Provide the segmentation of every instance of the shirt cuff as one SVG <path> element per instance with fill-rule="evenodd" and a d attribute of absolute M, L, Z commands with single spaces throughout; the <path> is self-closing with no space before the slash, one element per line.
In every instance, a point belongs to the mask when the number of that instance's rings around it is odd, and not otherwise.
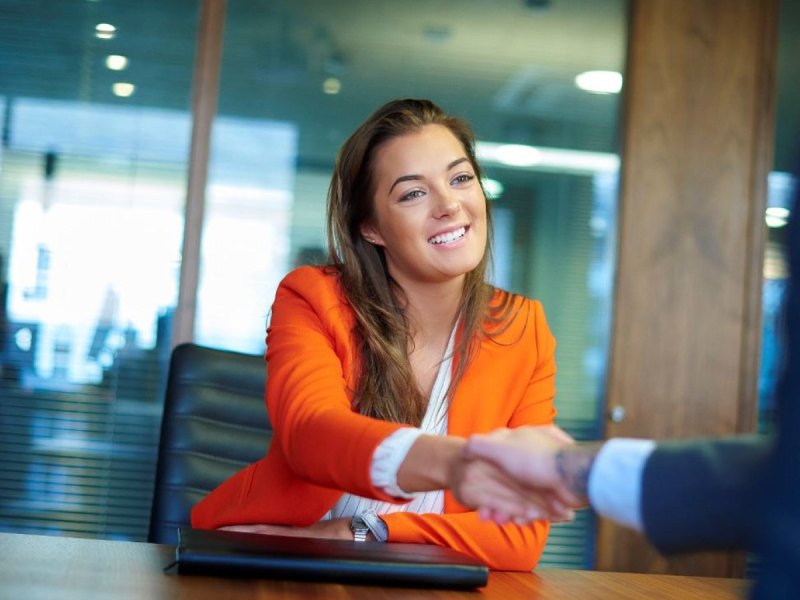
<path fill-rule="evenodd" d="M 644 465 L 657 444 L 651 440 L 622 438 L 613 438 L 603 444 L 591 468 L 588 487 L 589 501 L 597 513 L 622 525 L 643 532 L 641 509 L 641 485 Z"/>
<path fill-rule="evenodd" d="M 388 527 L 384 521 L 380 517 L 375 510 L 368 510 L 360 514 L 360 515 L 374 537 L 375 541 L 385 543 L 388 539 Z"/>
<path fill-rule="evenodd" d="M 406 457 L 412 445 L 423 432 L 420 428 L 405 427 L 395 431 L 380 443 L 373 454 L 370 471 L 371 482 L 374 486 L 381 489 L 389 495 L 396 498 L 411 499 L 417 495 L 407 493 L 400 488 L 397 483 L 397 474 L 400 466 Z"/>

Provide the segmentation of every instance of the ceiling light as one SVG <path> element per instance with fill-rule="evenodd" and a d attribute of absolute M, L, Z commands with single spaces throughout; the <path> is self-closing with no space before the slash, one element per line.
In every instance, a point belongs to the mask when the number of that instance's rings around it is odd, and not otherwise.
<path fill-rule="evenodd" d="M 104 39 L 112 39 L 115 35 L 116 31 L 116 27 L 110 24 L 106 23 L 98 23 L 95 28 L 95 34 L 97 38 Z"/>
<path fill-rule="evenodd" d="M 108 69 L 116 71 L 120 71 L 125 69 L 128 65 L 128 61 L 127 57 L 120 55 L 108 55 L 105 62 Z"/>
<path fill-rule="evenodd" d="M 541 159 L 541 154 L 538 149 L 531 146 L 512 144 L 507 144 L 503 145 L 498 145 L 494 150 L 494 156 L 495 160 L 503 164 L 522 167 L 535 165 L 539 163 Z"/>
<path fill-rule="evenodd" d="M 766 208 L 766 216 L 778 219 L 782 219 L 787 220 L 790 213 L 789 209 L 784 207 L 774 206 Z"/>
<path fill-rule="evenodd" d="M 504 191 L 504 186 L 500 181 L 487 177 L 483 177 L 481 180 L 482 187 L 491 200 L 496 200 L 500 198 Z"/>
<path fill-rule="evenodd" d="M 539 171 L 582 173 L 590 174 L 597 172 L 613 172 L 619 168 L 619 156 L 611 153 L 585 151 L 555 148 L 518 145 L 510 145 L 491 142 L 477 141 L 476 146 L 476 156 L 482 163 L 519 168 L 528 168 Z"/>
<path fill-rule="evenodd" d="M 332 77 L 326 79 L 323 83 L 323 90 L 325 94 L 338 94 L 341 89 L 341 81 L 337 78 Z"/>
<path fill-rule="evenodd" d="M 777 217 L 766 215 L 765 220 L 767 227 L 772 228 L 779 228 L 784 226 L 787 224 L 788 220 L 784 218 Z"/>
<path fill-rule="evenodd" d="M 135 88 L 134 84 L 129 83 L 125 82 L 118 82 L 113 84 L 112 89 L 114 94 L 121 97 L 127 97 L 131 96 L 135 92 Z"/>
<path fill-rule="evenodd" d="M 777 228 L 785 226 L 788 222 L 790 212 L 788 208 L 777 206 L 773 206 L 766 209 L 765 217 L 765 221 L 768 227 L 773 228 Z"/>
<path fill-rule="evenodd" d="M 621 91 L 623 80 L 622 76 L 619 72 L 598 70 L 596 71 L 586 71 L 576 76 L 575 83 L 577 87 L 586 91 L 599 94 L 615 94 Z"/>

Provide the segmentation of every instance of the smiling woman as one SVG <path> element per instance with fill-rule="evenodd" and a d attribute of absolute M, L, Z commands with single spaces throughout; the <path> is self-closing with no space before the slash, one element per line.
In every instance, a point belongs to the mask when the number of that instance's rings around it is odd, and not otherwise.
<path fill-rule="evenodd" d="M 474 168 L 465 155 L 462 144 L 446 126 L 433 124 L 423 126 L 419 131 L 395 138 L 385 144 L 376 152 L 375 171 L 374 216 L 362 225 L 362 234 L 384 248 L 389 273 L 407 293 L 416 282 L 449 281 L 457 288 L 461 287 L 464 276 L 478 266 L 484 255 L 486 244 L 486 201 Z"/>
<path fill-rule="evenodd" d="M 545 502 L 530 515 L 540 520 L 522 525 L 488 523 L 464 505 L 469 499 L 445 490 L 457 489 L 463 465 L 462 450 L 466 436 L 496 428 L 552 424 L 554 416 L 555 343 L 539 303 L 493 287 L 485 281 L 489 257 L 489 215 L 469 125 L 426 100 L 398 100 L 382 106 L 351 135 L 339 152 L 328 197 L 329 266 L 299 268 L 289 274 L 278 288 L 267 338 L 268 382 L 266 396 L 275 438 L 266 456 L 223 483 L 196 506 L 192 515 L 193 526 L 317 537 L 438 544 L 469 553 L 496 569 L 530 570 L 543 551 L 549 525 L 546 519 L 565 515 Z"/>

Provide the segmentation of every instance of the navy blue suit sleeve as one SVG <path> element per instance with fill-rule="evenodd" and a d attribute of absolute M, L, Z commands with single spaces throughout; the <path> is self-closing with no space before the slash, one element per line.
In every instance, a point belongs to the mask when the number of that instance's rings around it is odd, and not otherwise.
<path fill-rule="evenodd" d="M 771 441 L 754 436 L 740 436 L 720 439 L 667 442 L 659 443 L 645 464 L 642 483 L 642 516 L 646 537 L 663 553 L 748 547 L 753 540 L 756 516 L 754 502 L 771 453 Z"/>

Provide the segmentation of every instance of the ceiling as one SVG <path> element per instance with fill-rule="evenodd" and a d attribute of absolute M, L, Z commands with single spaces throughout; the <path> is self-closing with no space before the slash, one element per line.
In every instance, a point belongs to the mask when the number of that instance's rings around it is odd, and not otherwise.
<path fill-rule="evenodd" d="M 588 69 L 624 70 L 627 1 L 623 0 L 407 0 L 403 2 L 356 0 L 230 0 L 227 5 L 219 114 L 285 121 L 298 124 L 300 162 L 328 167 L 342 138 L 383 101 L 400 96 L 429 96 L 453 112 L 468 117 L 481 139 L 610 152 L 616 149 L 619 96 L 590 94 L 574 87 L 574 76 Z M 0 96 L 27 96 L 186 110 L 190 105 L 198 0 L 0 0 Z M 798 3 L 783 0 L 779 86 L 778 167 L 789 168 L 792 139 L 786 132 L 797 131 L 800 81 L 792 72 L 800 55 Z M 108 71 L 103 60 L 110 53 L 128 56 L 130 66 L 123 72 Z M 130 98 L 118 98 L 111 93 L 111 83 L 122 79 L 136 84 L 136 92 Z M 118 28 L 114 39 L 102 40 L 93 36 L 96 23 L 112 23 Z M 332 76 L 342 83 L 339 94 L 324 94 L 322 82 Z"/>

